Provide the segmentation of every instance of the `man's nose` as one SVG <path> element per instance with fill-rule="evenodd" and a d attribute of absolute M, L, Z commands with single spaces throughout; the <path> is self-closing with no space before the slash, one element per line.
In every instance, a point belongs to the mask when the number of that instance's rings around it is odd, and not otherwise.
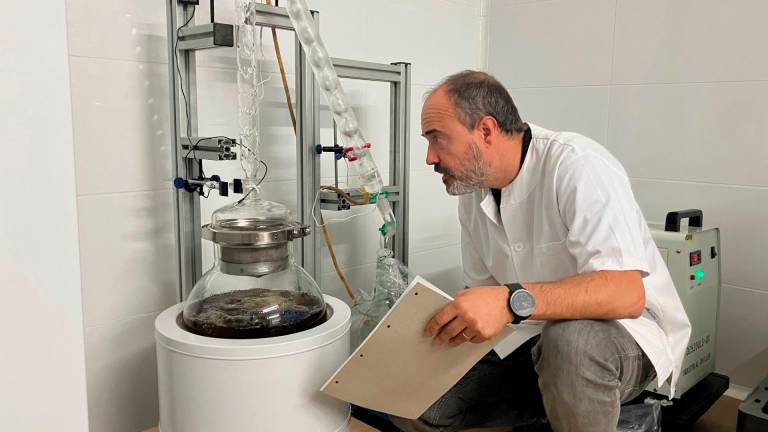
<path fill-rule="evenodd" d="M 439 159 L 437 156 L 436 152 L 433 150 L 431 145 L 429 145 L 427 150 L 426 163 L 428 165 L 434 165 L 438 163 L 439 163 Z"/>

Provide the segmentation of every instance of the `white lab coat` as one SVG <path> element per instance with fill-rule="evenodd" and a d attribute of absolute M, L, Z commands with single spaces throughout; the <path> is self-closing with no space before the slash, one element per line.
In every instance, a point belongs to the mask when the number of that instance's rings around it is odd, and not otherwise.
<path fill-rule="evenodd" d="M 532 139 L 524 164 L 517 178 L 502 190 L 500 213 L 490 190 L 484 189 L 461 197 L 459 207 L 464 282 L 468 286 L 554 281 L 579 274 L 601 270 L 638 270 L 642 272 L 646 296 L 646 308 L 640 318 L 618 320 L 635 339 L 654 365 L 660 387 L 669 377 L 673 395 L 690 333 L 690 324 L 667 269 L 652 238 L 646 222 L 634 198 L 628 176 L 619 162 L 603 147 L 587 137 L 574 133 L 557 133 L 532 125 Z M 623 295 L 618 287 L 615 295 Z"/>

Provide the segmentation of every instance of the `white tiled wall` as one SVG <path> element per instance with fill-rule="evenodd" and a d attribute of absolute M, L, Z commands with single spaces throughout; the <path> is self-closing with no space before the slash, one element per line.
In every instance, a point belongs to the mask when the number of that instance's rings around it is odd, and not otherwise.
<path fill-rule="evenodd" d="M 155 314 L 177 301 L 172 226 L 171 156 L 165 11 L 163 3 L 152 0 L 91 2 L 86 0 L 67 0 L 67 7 L 79 221 L 90 431 L 136 432 L 158 423 L 153 330 Z M 480 57 L 478 47 L 481 30 L 480 3 L 472 0 L 376 1 L 309 0 L 310 6 L 320 12 L 320 28 L 332 56 L 386 63 L 397 61 L 412 62 L 411 167 L 411 268 L 451 291 L 461 286 L 456 200 L 447 196 L 436 176 L 425 165 L 426 144 L 420 136 L 419 115 L 423 94 L 442 77 L 462 69 L 479 67 Z M 264 187 L 265 198 L 285 203 L 295 211 L 296 201 L 295 143 L 274 57 L 270 32 L 264 31 L 265 71 L 269 76 L 262 114 L 263 135 L 262 156 L 271 166 Z M 237 136 L 235 63 L 232 50 L 208 50 L 198 57 L 199 134 Z M 367 290 L 372 282 L 378 216 L 370 214 L 343 225 L 329 226 L 339 259 L 353 285 Z M 385 84 L 344 82 L 367 138 L 380 146 L 375 148 L 380 167 L 386 169 L 385 145 L 388 139 L 389 91 Z M 344 293 L 326 254 L 321 282 L 328 293 L 344 298 Z M 280 31 L 281 46 L 293 88 L 294 47 L 292 34 Z M 206 163 L 206 173 L 220 173 L 225 179 L 240 175 L 237 163 Z M 233 0 L 216 1 L 218 21 L 234 22 Z M 228 201 L 214 196 L 203 202 L 204 216 Z M 324 145 L 332 142 L 328 112 L 322 113 Z M 208 2 L 202 2 L 196 14 L 199 22 L 206 22 Z M 323 162 L 323 179 L 329 182 L 333 172 L 329 158 Z"/>
<path fill-rule="evenodd" d="M 745 81 L 764 80 L 768 78 L 768 58 L 763 51 L 766 34 L 765 21 L 768 16 L 768 8 L 763 0 L 740 0 L 731 2 L 688 0 L 669 1 L 663 0 L 649 0 L 641 2 L 619 0 L 616 14 L 613 82 L 621 84 L 702 82 L 723 81 Z"/>
<path fill-rule="evenodd" d="M 768 373 L 765 361 L 768 344 L 768 268 L 759 261 L 768 238 L 765 227 L 768 217 L 768 138 L 764 125 L 768 114 L 768 56 L 763 48 L 768 32 L 763 24 L 768 18 L 768 3 L 757 0 L 741 0 L 736 2 L 704 1 L 562 0 L 530 1 L 489 0 L 489 69 L 509 87 L 524 119 L 552 129 L 579 131 L 605 144 L 621 160 L 632 177 L 636 197 L 648 221 L 662 221 L 669 209 L 702 208 L 706 224 L 721 227 L 723 286 L 720 316 L 718 366 L 736 384 L 751 386 Z"/>
<path fill-rule="evenodd" d="M 520 2 L 512 2 L 501 0 L 491 0 L 489 15 L 489 69 L 500 76 L 511 87 L 534 87 L 604 85 L 609 82 L 611 58 L 611 36 L 613 29 L 614 0 L 582 0 L 578 1 L 558 0 Z"/>
<path fill-rule="evenodd" d="M 599 86 L 565 87 L 516 88 L 509 89 L 523 119 L 533 119 L 542 125 L 553 124 L 564 130 L 576 130 L 602 143 L 606 142 L 607 134 L 606 122 L 609 106 L 609 86 Z"/>

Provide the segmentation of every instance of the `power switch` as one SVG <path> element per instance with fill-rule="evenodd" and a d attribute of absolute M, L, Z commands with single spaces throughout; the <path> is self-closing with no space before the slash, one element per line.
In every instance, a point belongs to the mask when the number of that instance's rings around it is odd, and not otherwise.
<path fill-rule="evenodd" d="M 712 259 L 716 258 L 718 255 L 715 246 L 711 246 L 710 251 L 710 255 Z"/>
<path fill-rule="evenodd" d="M 702 251 L 700 250 L 696 250 L 692 252 L 691 251 L 689 255 L 690 259 L 689 263 L 691 267 L 702 264 Z"/>

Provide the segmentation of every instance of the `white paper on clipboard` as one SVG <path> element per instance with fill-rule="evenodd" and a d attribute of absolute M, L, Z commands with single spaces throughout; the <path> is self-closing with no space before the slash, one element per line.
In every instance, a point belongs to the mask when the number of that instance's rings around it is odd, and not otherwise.
<path fill-rule="evenodd" d="M 514 330 L 511 334 L 499 342 L 494 348 L 494 350 L 500 358 L 504 358 L 516 350 L 520 346 L 533 337 L 541 333 L 544 322 L 542 321 L 528 321 L 517 325 L 511 326 Z"/>

